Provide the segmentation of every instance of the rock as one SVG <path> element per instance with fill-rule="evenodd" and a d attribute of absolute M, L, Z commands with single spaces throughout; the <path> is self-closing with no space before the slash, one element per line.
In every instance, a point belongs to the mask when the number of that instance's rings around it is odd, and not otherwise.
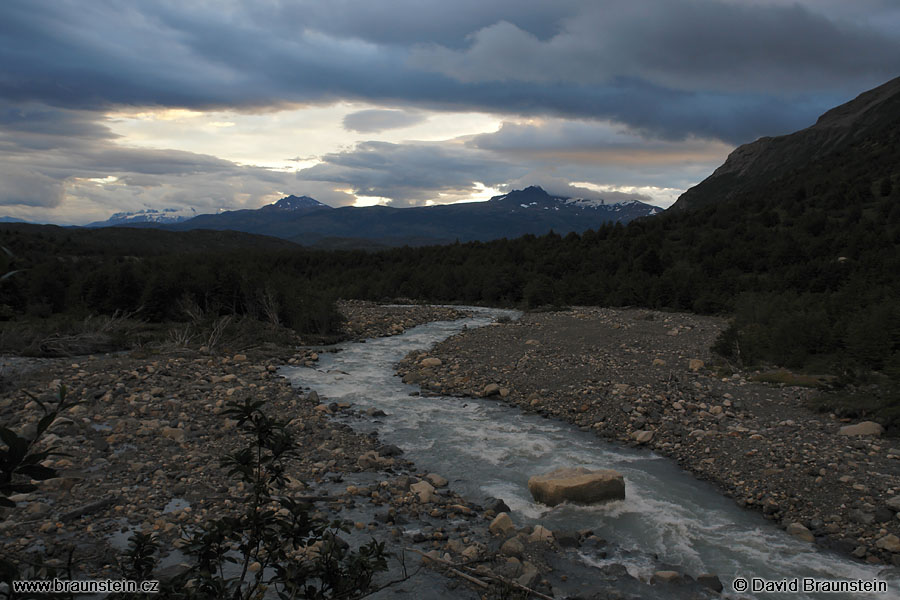
<path fill-rule="evenodd" d="M 786 529 L 787 533 L 793 536 L 808 542 L 814 542 L 814 535 L 802 524 L 794 522 L 788 525 Z"/>
<path fill-rule="evenodd" d="M 848 514 L 850 521 L 861 524 L 868 525 L 873 523 L 875 519 L 874 514 L 863 511 L 859 509 L 853 509 Z"/>
<path fill-rule="evenodd" d="M 233 363 L 234 362 L 243 362 L 247 360 L 247 356 L 244 354 L 235 354 L 232 358 Z"/>
<path fill-rule="evenodd" d="M 559 531 L 554 534 L 554 536 L 558 544 L 563 547 L 579 547 L 581 544 L 581 537 L 579 533 L 575 531 Z"/>
<path fill-rule="evenodd" d="M 664 570 L 655 572 L 651 579 L 651 583 L 678 583 L 682 581 L 682 575 L 676 571 Z"/>
<path fill-rule="evenodd" d="M 512 537 L 504 542 L 501 546 L 500 553 L 507 556 L 513 556 L 520 558 L 524 555 L 525 547 L 522 541 L 517 537 Z"/>
<path fill-rule="evenodd" d="M 434 473 L 429 474 L 424 477 L 436 488 L 446 487 L 449 483 L 447 479 L 439 475 Z"/>
<path fill-rule="evenodd" d="M 477 545 L 474 544 L 467 547 L 462 551 L 461 556 L 468 561 L 473 561 L 477 559 L 481 554 L 480 550 Z"/>
<path fill-rule="evenodd" d="M 851 425 L 841 427 L 838 433 L 841 435 L 850 436 L 880 436 L 884 431 L 883 427 L 878 423 L 871 421 L 866 421 Z"/>
<path fill-rule="evenodd" d="M 497 383 L 487 384 L 483 389 L 482 394 L 483 397 L 487 397 L 495 395 L 499 395 L 500 391 L 500 387 Z"/>
<path fill-rule="evenodd" d="M 522 572 L 520 576 L 515 579 L 517 583 L 527 588 L 533 588 L 537 583 L 540 577 L 540 574 L 537 568 L 530 561 L 524 561 L 522 567 Z"/>
<path fill-rule="evenodd" d="M 536 525 L 527 539 L 529 543 L 552 543 L 554 539 L 554 535 L 552 531 L 540 525 Z"/>
<path fill-rule="evenodd" d="M 421 503 L 428 503 L 433 502 L 436 498 L 434 487 L 427 481 L 421 481 L 411 485 L 410 490 L 415 493 L 416 493 Z"/>
<path fill-rule="evenodd" d="M 507 535 L 515 530 L 515 526 L 507 512 L 501 512 L 493 519 L 489 526 L 489 531 L 496 535 Z"/>
<path fill-rule="evenodd" d="M 690 359 L 688 364 L 689 368 L 692 372 L 696 372 L 703 368 L 705 365 L 704 361 L 697 359 Z"/>
<path fill-rule="evenodd" d="M 372 417 L 382 417 L 387 416 L 383 410 L 373 407 L 366 410 L 367 416 Z"/>
<path fill-rule="evenodd" d="M 442 361 L 438 358 L 434 357 L 429 357 L 421 360 L 419 364 L 423 367 L 437 367 L 443 365 Z"/>
<path fill-rule="evenodd" d="M 644 430 L 639 430 L 632 433 L 632 437 L 634 438 L 636 442 L 640 444 L 644 444 L 648 443 L 653 439 L 654 435 L 654 431 Z"/>
<path fill-rule="evenodd" d="M 557 469 L 551 472 L 531 477 L 528 482 L 529 490 L 536 501 L 553 506 L 565 501 L 588 504 L 625 498 L 625 487 L 623 475 L 613 470 L 590 470 L 583 467 Z"/>
<path fill-rule="evenodd" d="M 887 500 L 885 504 L 888 508 L 896 513 L 900 513 L 900 495 L 891 498 Z"/>
<path fill-rule="evenodd" d="M 320 401 L 318 393 L 314 390 L 310 391 L 306 398 L 307 402 L 317 404 L 321 403 L 320 402 Z"/>
<path fill-rule="evenodd" d="M 900 553 L 900 538 L 893 534 L 889 534 L 883 537 L 882 537 L 876 541 L 876 547 L 894 553 Z"/>
<path fill-rule="evenodd" d="M 380 456 L 376 451 L 369 451 L 358 457 L 357 462 L 358 466 L 363 469 L 376 469 L 389 467 L 393 465 L 393 459 Z"/>
<path fill-rule="evenodd" d="M 723 592 L 723 584 L 717 575 L 713 574 L 701 574 L 697 576 L 696 581 L 700 584 L 718 593 Z"/>
<path fill-rule="evenodd" d="M 43 516 L 48 514 L 52 511 L 51 507 L 47 503 L 35 501 L 28 504 L 27 508 L 25 510 L 26 513 L 32 516 Z"/>
<path fill-rule="evenodd" d="M 665 366 L 666 364 L 665 360 L 658 358 L 657 358 L 652 361 L 652 365 L 655 366 Z"/>
<path fill-rule="evenodd" d="M 396 445 L 388 444 L 377 447 L 377 453 L 382 456 L 387 457 L 392 457 L 399 456 L 403 454 L 403 450 Z"/>
<path fill-rule="evenodd" d="M 165 437 L 171 439 L 177 443 L 183 443 L 185 440 L 185 430 L 180 428 L 174 427 L 162 427 L 161 434 Z"/>
<path fill-rule="evenodd" d="M 485 500 L 485 510 L 491 510 L 497 514 L 504 512 L 510 512 L 510 507 L 501 499 L 490 497 Z"/>

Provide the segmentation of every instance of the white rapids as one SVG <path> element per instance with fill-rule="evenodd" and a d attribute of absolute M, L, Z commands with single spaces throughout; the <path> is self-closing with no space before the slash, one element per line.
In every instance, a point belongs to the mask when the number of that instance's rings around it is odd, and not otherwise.
<path fill-rule="evenodd" d="M 477 502 L 491 496 L 506 501 L 518 526 L 540 523 L 554 530 L 591 529 L 615 548 L 606 559 L 582 557 L 588 565 L 623 563 L 631 574 L 646 580 L 657 564 L 664 563 L 693 576 L 703 573 L 717 573 L 725 586 L 725 598 L 900 598 L 900 577 L 896 568 L 861 564 L 795 539 L 758 514 L 743 509 L 668 460 L 646 451 L 615 446 L 569 424 L 547 420 L 495 401 L 467 398 L 410 396 L 419 388 L 404 384 L 394 373 L 394 365 L 410 351 L 425 349 L 467 327 L 487 326 L 500 314 L 515 316 L 513 312 L 475 308 L 476 316 L 458 321 L 428 323 L 396 336 L 340 345 L 336 353 L 322 352 L 316 368 L 288 367 L 280 371 L 296 385 L 313 388 L 328 402 L 349 402 L 359 409 L 379 408 L 388 414 L 366 425 L 377 431 L 384 442 L 399 445 L 418 467 L 445 476 L 456 491 Z M 626 500 L 590 507 L 563 504 L 551 509 L 533 502 L 526 486 L 529 476 L 563 466 L 616 469 L 626 477 Z M 732 584 L 738 577 L 780 580 L 798 579 L 887 581 L 888 594 L 823 594 L 735 593 Z"/>

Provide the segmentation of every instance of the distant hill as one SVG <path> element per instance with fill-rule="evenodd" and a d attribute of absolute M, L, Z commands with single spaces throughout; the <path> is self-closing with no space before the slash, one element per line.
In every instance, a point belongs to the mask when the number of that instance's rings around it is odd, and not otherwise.
<path fill-rule="evenodd" d="M 866 177 L 877 171 L 879 181 L 896 179 L 900 173 L 900 150 L 894 141 L 900 117 L 900 76 L 846 103 L 824 113 L 813 126 L 791 134 L 777 137 L 765 137 L 739 147 L 730 154 L 725 163 L 702 182 L 686 191 L 669 210 L 675 212 L 703 207 L 714 203 L 758 196 L 765 189 L 780 185 L 791 186 L 795 194 L 815 193 L 814 186 L 825 177 L 833 179 L 835 174 L 847 179 Z"/>
<path fill-rule="evenodd" d="M 173 232 L 154 228 L 108 227 L 97 229 L 16 223 L 2 223 L 0 227 L 0 244 L 10 249 L 21 258 L 28 259 L 40 254 L 47 254 L 59 257 L 104 255 L 117 256 L 150 256 L 207 252 L 228 252 L 251 249 L 268 251 L 296 249 L 298 245 L 282 239 L 231 231 L 207 231 Z"/>
<path fill-rule="evenodd" d="M 542 235 L 552 230 L 559 233 L 582 232 L 609 222 L 628 222 L 636 218 L 659 213 L 662 209 L 640 202 L 612 203 L 552 196 L 540 187 L 533 186 L 493 198 L 489 201 L 407 208 L 396 208 L 381 206 L 331 208 L 310 198 L 290 196 L 258 210 L 229 211 L 214 215 L 203 215 L 166 227 L 175 230 L 204 229 L 235 230 L 284 238 L 308 246 L 339 247 L 424 245 L 450 243 L 454 241 L 483 241 L 531 234 Z"/>

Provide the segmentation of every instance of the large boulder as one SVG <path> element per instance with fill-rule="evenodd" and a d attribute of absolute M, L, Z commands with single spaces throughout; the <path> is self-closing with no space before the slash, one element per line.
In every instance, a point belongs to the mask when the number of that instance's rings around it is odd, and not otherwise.
<path fill-rule="evenodd" d="M 623 475 L 613 470 L 590 470 L 583 467 L 562 468 L 543 474 L 531 477 L 528 482 L 528 488 L 535 500 L 549 506 L 554 506 L 565 501 L 584 504 L 591 504 L 625 498 L 625 487 Z"/>
<path fill-rule="evenodd" d="M 878 423 L 871 421 L 864 421 L 856 424 L 845 426 L 840 428 L 839 433 L 840 435 L 851 436 L 880 436 L 884 431 L 883 427 Z"/>

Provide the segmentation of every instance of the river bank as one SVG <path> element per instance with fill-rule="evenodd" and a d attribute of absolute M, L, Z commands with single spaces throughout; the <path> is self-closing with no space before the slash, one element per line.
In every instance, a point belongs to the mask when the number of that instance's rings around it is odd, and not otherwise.
<path fill-rule="evenodd" d="M 37 491 L 15 497 L 17 508 L 6 511 L 0 526 L 0 553 L 32 563 L 63 569 L 71 552 L 73 576 L 84 578 L 116 577 L 115 563 L 132 531 L 156 533 L 164 550 L 176 548 L 181 529 L 231 511 L 242 492 L 219 464 L 221 457 L 243 444 L 235 423 L 221 415 L 228 401 L 248 397 L 266 401 L 265 410 L 272 417 L 289 420 L 305 453 L 289 467 L 290 495 L 315 498 L 318 515 L 353 523 L 348 537 L 354 544 L 376 537 L 414 566 L 425 561 L 432 569 L 416 575 L 405 591 L 403 585 L 390 588 L 392 598 L 397 595 L 472 598 L 508 593 L 520 585 L 551 594 L 551 582 L 590 591 L 590 598 L 709 597 L 714 593 L 679 573 L 668 573 L 652 584 L 632 577 L 620 564 L 585 570 L 581 583 L 570 565 L 558 564 L 561 549 L 604 557 L 609 547 L 589 531 L 559 531 L 555 537 L 533 526 L 517 527 L 497 516 L 507 508 L 497 501 L 477 504 L 459 495 L 440 473 L 422 472 L 394 446 L 383 444 L 376 435 L 360 433 L 340 421 L 371 422 L 382 417 L 377 410 L 360 411 L 349 403 L 333 401 L 302 385 L 292 387 L 281 371 L 297 367 L 301 373 L 316 373 L 320 360 L 316 350 L 288 345 L 265 344 L 238 351 L 211 352 L 188 348 L 144 349 L 141 353 L 14 361 L 13 384 L 0 397 L 0 421 L 18 430 L 31 428 L 42 413 L 26 392 L 47 401 L 62 383 L 80 402 L 52 427 L 42 444 L 57 446 L 71 455 L 48 460 L 60 476 L 40 484 Z M 395 307 L 352 302 L 340 305 L 349 320 L 345 338 L 355 340 L 399 334 L 421 323 L 458 318 L 467 312 L 441 307 Z M 157 575 L 163 579 L 179 571 L 177 551 L 164 557 Z M 442 577 L 447 561 L 455 565 L 458 573 Z M 472 582 L 472 578 L 491 585 L 486 589 Z"/>
<path fill-rule="evenodd" d="M 0 397 L 0 423 L 17 431 L 31 432 L 42 413 L 37 400 L 50 402 L 61 384 L 66 386 L 69 398 L 80 400 L 47 431 L 39 447 L 54 446 L 69 455 L 45 460 L 60 476 L 40 483 L 37 491 L 12 497 L 18 507 L 4 510 L 0 528 L 0 555 L 53 568 L 64 568 L 72 551 L 74 576 L 85 578 L 116 577 L 116 560 L 132 531 L 156 533 L 162 549 L 173 550 L 182 528 L 228 513 L 242 493 L 220 464 L 221 458 L 245 444 L 235 423 L 221 414 L 230 400 L 264 400 L 267 415 L 289 422 L 304 453 L 289 469 L 291 496 L 322 496 L 315 506 L 321 516 L 346 519 L 358 503 L 371 504 L 383 517 L 354 523 L 357 532 L 383 529 L 387 537 L 399 536 L 395 523 L 415 521 L 423 508 L 411 486 L 425 477 L 394 448 L 385 448 L 375 436 L 359 434 L 332 419 L 331 414 L 350 411 L 350 406 L 324 403 L 314 392 L 296 390 L 277 371 L 285 365 L 316 365 L 317 352 L 288 345 L 265 344 L 243 350 L 212 353 L 184 347 L 143 349 L 140 353 L 84 356 L 61 359 L 2 358 L 8 387 Z M 387 307 L 351 301 L 340 306 L 347 316 L 346 340 L 394 335 L 428 321 L 461 318 L 466 312 L 444 307 Z M 436 541 L 443 538 L 443 520 L 480 518 L 478 511 L 446 488 L 439 495 L 448 508 L 429 513 L 427 529 Z M 163 559 L 163 577 L 177 571 L 176 561 Z"/>
<path fill-rule="evenodd" d="M 743 506 L 757 510 L 797 536 L 874 564 L 900 564 L 900 497 L 900 442 L 871 435 L 840 435 L 844 423 L 832 415 L 812 413 L 804 403 L 810 389 L 775 386 L 751 381 L 751 373 L 724 374 L 710 370 L 709 348 L 725 324 L 714 318 L 631 309 L 578 308 L 560 313 L 528 313 L 520 320 L 462 332 L 424 352 L 413 353 L 397 366 L 400 376 L 436 394 L 495 398 L 526 410 L 570 422 L 607 440 L 646 447 L 671 458 L 701 479 L 710 481 Z"/>

